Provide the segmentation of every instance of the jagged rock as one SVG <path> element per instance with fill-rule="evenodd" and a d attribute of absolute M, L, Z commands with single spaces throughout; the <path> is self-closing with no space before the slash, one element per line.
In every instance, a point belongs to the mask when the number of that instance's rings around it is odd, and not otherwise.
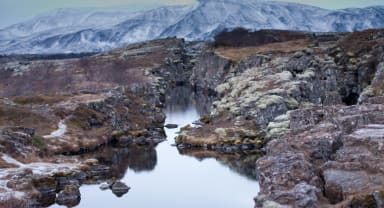
<path fill-rule="evenodd" d="M 200 55 L 195 66 L 194 66 L 190 80 L 191 84 L 196 88 L 201 89 L 207 91 L 214 91 L 215 87 L 221 83 L 229 72 L 231 65 L 231 61 L 217 55 L 210 51 L 206 51 Z"/>

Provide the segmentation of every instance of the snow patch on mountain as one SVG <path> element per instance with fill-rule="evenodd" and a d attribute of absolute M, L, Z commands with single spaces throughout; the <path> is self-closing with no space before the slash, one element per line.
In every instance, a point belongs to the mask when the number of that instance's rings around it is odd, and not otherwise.
<path fill-rule="evenodd" d="M 139 11 L 134 11 L 126 9 L 112 10 L 74 9 L 59 9 L 49 13 L 38 16 L 30 20 L 0 30 L 0 53 L 4 54 L 17 53 L 63 53 L 94 52 L 108 50 L 131 43 L 159 38 L 174 37 L 184 38 L 188 40 L 207 40 L 212 39 L 214 35 L 226 28 L 242 27 L 253 30 L 266 29 L 278 29 L 326 32 L 342 32 L 360 30 L 371 28 L 384 28 L 384 6 L 331 10 L 295 3 L 258 1 L 254 0 L 199 0 L 199 4 L 183 6 L 169 6 Z"/>

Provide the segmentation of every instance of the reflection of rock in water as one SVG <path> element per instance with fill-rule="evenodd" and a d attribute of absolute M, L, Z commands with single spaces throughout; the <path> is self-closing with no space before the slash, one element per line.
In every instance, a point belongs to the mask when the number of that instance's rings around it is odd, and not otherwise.
<path fill-rule="evenodd" d="M 228 167 L 235 172 L 252 180 L 257 180 L 256 161 L 262 155 L 255 153 L 250 153 L 238 154 L 240 153 L 232 154 L 226 154 L 215 151 L 196 149 L 179 149 L 180 154 L 191 156 L 199 160 L 202 160 L 208 158 L 215 158 L 219 162 L 224 165 Z"/>
<path fill-rule="evenodd" d="M 167 111 L 174 112 L 182 112 L 187 110 L 192 106 L 196 107 L 197 111 L 201 115 L 209 114 L 211 105 L 214 100 L 214 97 L 206 94 L 202 92 L 199 92 L 193 91 L 191 87 L 187 86 L 177 86 L 177 87 L 167 90 L 169 91 L 165 94 L 167 95 L 166 100 Z"/>
<path fill-rule="evenodd" d="M 154 169 L 157 163 L 157 154 L 154 146 L 143 146 L 131 145 L 126 148 L 120 148 L 106 147 L 96 153 L 94 153 L 94 157 L 98 159 L 101 164 L 111 167 L 111 171 L 114 177 L 119 178 L 123 178 L 127 169 L 130 168 L 136 172 L 145 171 L 150 171 Z"/>

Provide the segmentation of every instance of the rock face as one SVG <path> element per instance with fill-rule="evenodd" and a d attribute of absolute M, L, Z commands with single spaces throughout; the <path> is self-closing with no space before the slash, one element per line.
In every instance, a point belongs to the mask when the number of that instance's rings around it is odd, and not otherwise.
<path fill-rule="evenodd" d="M 231 35 L 227 33 L 223 41 L 230 45 L 220 46 L 220 41 L 212 50 L 220 59 L 207 55 L 201 63 L 196 65 L 196 70 L 206 70 L 207 74 L 199 73 L 207 84 L 199 84 L 211 89 L 214 88 L 218 98 L 213 104 L 210 116 L 202 118 L 202 126 L 193 128 L 189 127 L 183 128 L 181 133 L 175 140 L 180 148 L 186 148 L 216 150 L 227 152 L 238 152 L 256 148 L 265 152 L 265 156 L 257 160 L 257 171 L 259 175 L 261 191 L 256 200 L 256 207 L 280 206 L 305 207 L 342 206 L 357 207 L 365 206 L 372 207 L 380 207 L 382 200 L 380 193 L 384 189 L 382 169 L 383 165 L 380 161 L 384 122 L 382 80 L 384 56 L 383 45 L 384 38 L 382 30 L 370 30 L 346 34 L 328 34 L 318 33 L 296 39 L 291 37 L 280 42 L 267 42 L 268 38 L 260 39 L 261 43 L 254 46 L 245 47 L 235 41 L 230 41 Z M 209 66 L 213 66 L 220 78 L 208 74 Z"/>
<path fill-rule="evenodd" d="M 381 148 L 384 136 L 383 131 L 384 116 L 380 88 L 377 83 L 381 78 L 381 71 L 383 59 L 382 44 L 383 38 L 382 31 L 367 31 L 349 35 L 339 41 L 330 51 L 337 50 L 339 54 L 335 55 L 333 73 L 337 74 L 337 80 L 333 84 L 342 103 L 353 106 L 334 105 L 339 103 L 325 102 L 322 107 L 314 107 L 295 110 L 288 113 L 289 127 L 284 135 L 269 142 L 266 148 L 266 155 L 257 161 L 260 177 L 261 193 L 257 199 L 257 207 L 266 206 L 271 201 L 284 205 L 290 205 L 296 207 L 309 207 L 323 206 L 332 204 L 337 207 L 380 207 L 382 203 L 379 192 L 384 189 L 381 157 Z M 302 205 L 298 197 L 286 198 L 280 196 L 283 190 L 300 195 L 296 190 L 296 186 L 303 184 L 322 191 L 311 191 L 306 194 L 306 200 L 311 203 Z M 297 165 L 288 172 L 293 174 L 284 174 L 284 179 L 278 175 L 284 173 L 287 169 L 281 170 L 273 167 L 277 166 L 285 168 L 300 161 L 308 166 Z M 300 159 L 296 158 L 290 159 L 287 155 L 301 155 Z M 359 43 L 351 42 L 352 37 L 360 39 Z M 366 61 L 362 59 L 356 57 L 367 57 Z M 280 164 L 283 159 L 281 166 L 275 164 Z M 305 175 L 298 179 L 297 177 Z"/>

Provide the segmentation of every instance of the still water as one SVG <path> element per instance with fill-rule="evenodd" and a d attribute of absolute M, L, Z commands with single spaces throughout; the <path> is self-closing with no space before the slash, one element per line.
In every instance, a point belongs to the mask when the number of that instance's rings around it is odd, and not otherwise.
<path fill-rule="evenodd" d="M 120 198 L 116 197 L 110 190 L 104 191 L 100 190 L 98 185 L 84 185 L 80 188 L 81 194 L 81 203 L 76 207 L 90 207 L 94 208 L 98 207 L 102 208 L 106 207 L 123 208 L 149 208 L 153 207 L 168 208 L 177 208 L 181 207 L 186 208 L 211 208 L 215 207 L 226 208 L 251 208 L 254 206 L 253 197 L 257 195 L 259 187 L 255 177 L 253 161 L 251 163 L 251 167 L 242 167 L 241 162 L 230 156 L 203 159 L 180 154 L 178 150 L 172 145 L 179 129 L 166 129 L 167 139 L 168 140 L 151 149 L 132 151 L 126 154 L 122 160 L 130 159 L 116 169 L 122 169 L 122 181 L 131 187 L 130 191 L 125 195 Z M 180 102 L 180 96 L 177 102 L 168 103 L 166 113 L 167 116 L 166 123 L 176 124 L 180 127 L 198 120 L 201 111 L 204 111 L 196 105 L 196 101 L 191 99 L 190 94 Z"/>

